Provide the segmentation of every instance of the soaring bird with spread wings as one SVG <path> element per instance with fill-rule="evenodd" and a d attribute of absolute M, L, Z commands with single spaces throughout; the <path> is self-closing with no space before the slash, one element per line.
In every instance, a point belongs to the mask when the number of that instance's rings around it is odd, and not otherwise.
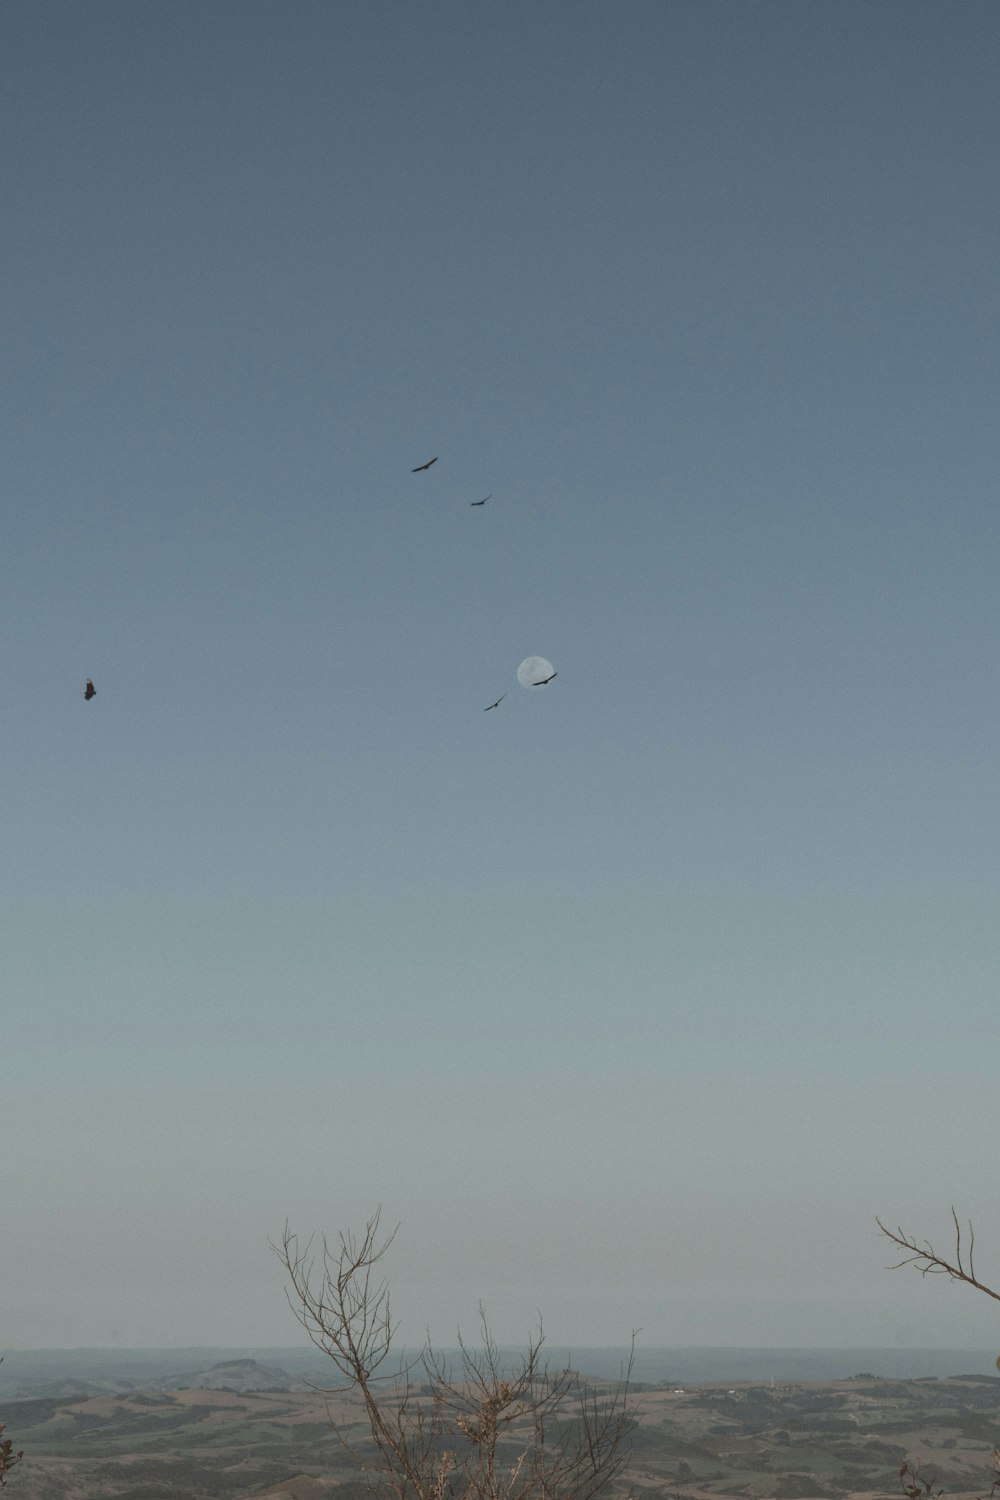
<path fill-rule="evenodd" d="M 432 465 L 438 461 L 438 457 L 436 456 L 424 464 L 411 470 L 411 473 L 423 472 L 429 469 Z"/>
<path fill-rule="evenodd" d="M 545 685 L 552 681 L 558 674 L 555 670 L 551 675 L 543 679 L 533 682 L 531 686 L 540 686 Z"/>
<path fill-rule="evenodd" d="M 475 502 L 469 502 L 472 507 L 482 506 L 486 504 L 488 500 L 492 498 L 492 493 L 486 497 L 482 500 Z"/>
<path fill-rule="evenodd" d="M 506 691 L 500 698 L 490 705 L 486 707 L 483 711 L 489 711 L 498 707 L 499 705 L 507 695 Z"/>

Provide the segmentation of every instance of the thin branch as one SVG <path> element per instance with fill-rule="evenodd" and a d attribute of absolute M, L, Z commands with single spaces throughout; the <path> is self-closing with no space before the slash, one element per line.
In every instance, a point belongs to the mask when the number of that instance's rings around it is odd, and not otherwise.
<path fill-rule="evenodd" d="M 954 1261 L 949 1261 L 935 1251 L 929 1242 L 920 1243 L 899 1228 L 894 1232 L 876 1218 L 879 1229 L 891 1242 L 908 1253 L 888 1269 L 893 1269 L 912 1264 L 922 1275 L 944 1274 L 954 1281 L 967 1283 L 992 1298 L 1000 1302 L 1000 1293 L 978 1279 L 974 1266 L 974 1231 L 970 1220 L 967 1230 L 967 1247 L 963 1249 L 963 1232 L 953 1206 L 951 1212 L 955 1230 L 955 1244 Z"/>

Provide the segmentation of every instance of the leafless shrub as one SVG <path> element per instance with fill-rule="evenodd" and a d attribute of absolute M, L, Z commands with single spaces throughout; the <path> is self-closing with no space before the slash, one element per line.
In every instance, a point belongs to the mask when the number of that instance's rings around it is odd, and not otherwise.
<path fill-rule="evenodd" d="M 12 1440 L 0 1438 L 0 1488 L 6 1484 L 6 1477 L 9 1473 L 23 1458 L 23 1451 L 14 1452 Z M 0 1436 L 5 1430 L 5 1425 L 0 1422 Z"/>
<path fill-rule="evenodd" d="M 1000 1449 L 993 1448 L 991 1456 L 994 1477 L 988 1497 L 983 1497 L 983 1500 L 994 1500 L 994 1498 L 1000 1490 Z"/>
<path fill-rule="evenodd" d="M 540 1356 L 545 1337 L 541 1326 L 513 1367 L 504 1363 L 481 1308 L 481 1349 L 470 1348 L 460 1337 L 459 1368 L 453 1373 L 428 1341 L 416 1358 L 385 1371 L 394 1335 L 388 1285 L 378 1269 L 396 1233 L 380 1238 L 380 1210 L 368 1221 L 363 1235 L 344 1234 L 333 1248 L 324 1237 L 318 1253 L 286 1227 L 280 1246 L 273 1246 L 289 1277 L 288 1302 L 313 1343 L 327 1355 L 363 1401 L 376 1457 L 368 1488 L 394 1500 L 564 1500 L 590 1500 L 617 1479 L 629 1458 L 625 1441 L 633 1424 L 628 1401 L 632 1356 L 617 1381 L 604 1390 L 589 1386 L 570 1370 L 552 1371 Z"/>
<path fill-rule="evenodd" d="M 899 1470 L 900 1487 L 909 1500 L 935 1500 L 943 1494 L 943 1490 L 934 1491 L 933 1486 L 934 1481 L 920 1478 L 920 1465 L 919 1461 L 911 1465 L 908 1460 L 904 1460 L 901 1464 Z"/>
<path fill-rule="evenodd" d="M 0 1444 L 0 1488 L 6 1484 L 6 1477 L 9 1473 L 23 1458 L 23 1451 L 15 1453 L 11 1439 L 1 1439 Z M 0 1423 L 0 1435 L 4 1430 L 4 1425 Z"/>

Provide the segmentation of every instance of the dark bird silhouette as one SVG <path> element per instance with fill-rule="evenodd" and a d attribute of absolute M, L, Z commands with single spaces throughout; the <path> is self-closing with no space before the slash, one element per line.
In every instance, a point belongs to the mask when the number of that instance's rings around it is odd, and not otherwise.
<path fill-rule="evenodd" d="M 438 461 L 438 457 L 436 456 L 426 463 L 411 470 L 411 473 L 423 472 L 430 468 L 435 463 Z"/>
<path fill-rule="evenodd" d="M 482 500 L 475 502 L 470 502 L 470 505 L 474 507 L 479 506 L 483 506 L 492 497 L 492 493 L 486 497 Z"/>
<path fill-rule="evenodd" d="M 506 691 L 502 696 L 492 704 L 486 707 L 483 711 L 489 711 L 498 707 L 499 705 L 507 695 Z"/>
<path fill-rule="evenodd" d="M 533 686 L 538 686 L 545 685 L 553 680 L 559 673 L 554 671 L 552 674 L 544 679 L 539 680 L 532 683 Z"/>
<path fill-rule="evenodd" d="M 84 697 L 88 701 L 96 695 L 96 690 L 91 679 L 87 679 Z"/>

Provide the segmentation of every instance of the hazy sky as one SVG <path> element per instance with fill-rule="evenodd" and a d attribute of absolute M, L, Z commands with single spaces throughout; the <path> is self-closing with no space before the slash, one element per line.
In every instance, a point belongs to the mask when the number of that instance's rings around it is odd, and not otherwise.
<path fill-rule="evenodd" d="M 950 1203 L 977 1221 L 984 1274 L 1000 1280 L 994 1103 L 1000 1005 L 1000 572 L 998 319 L 1000 315 L 1000 8 L 990 0 L 302 1 L 12 0 L 0 17 L 4 230 L 2 631 L 2 1345 L 291 1344 L 297 1335 L 268 1237 L 360 1225 L 379 1202 L 400 1232 L 389 1268 L 405 1338 L 474 1330 L 481 1297 L 502 1340 L 522 1338 L 540 1313 L 554 1342 L 647 1344 L 998 1344 L 993 1305 L 962 1288 L 888 1273 L 875 1213 L 946 1243 Z M 526 692 L 514 672 L 533 653 L 553 662 L 555 682 Z"/>

